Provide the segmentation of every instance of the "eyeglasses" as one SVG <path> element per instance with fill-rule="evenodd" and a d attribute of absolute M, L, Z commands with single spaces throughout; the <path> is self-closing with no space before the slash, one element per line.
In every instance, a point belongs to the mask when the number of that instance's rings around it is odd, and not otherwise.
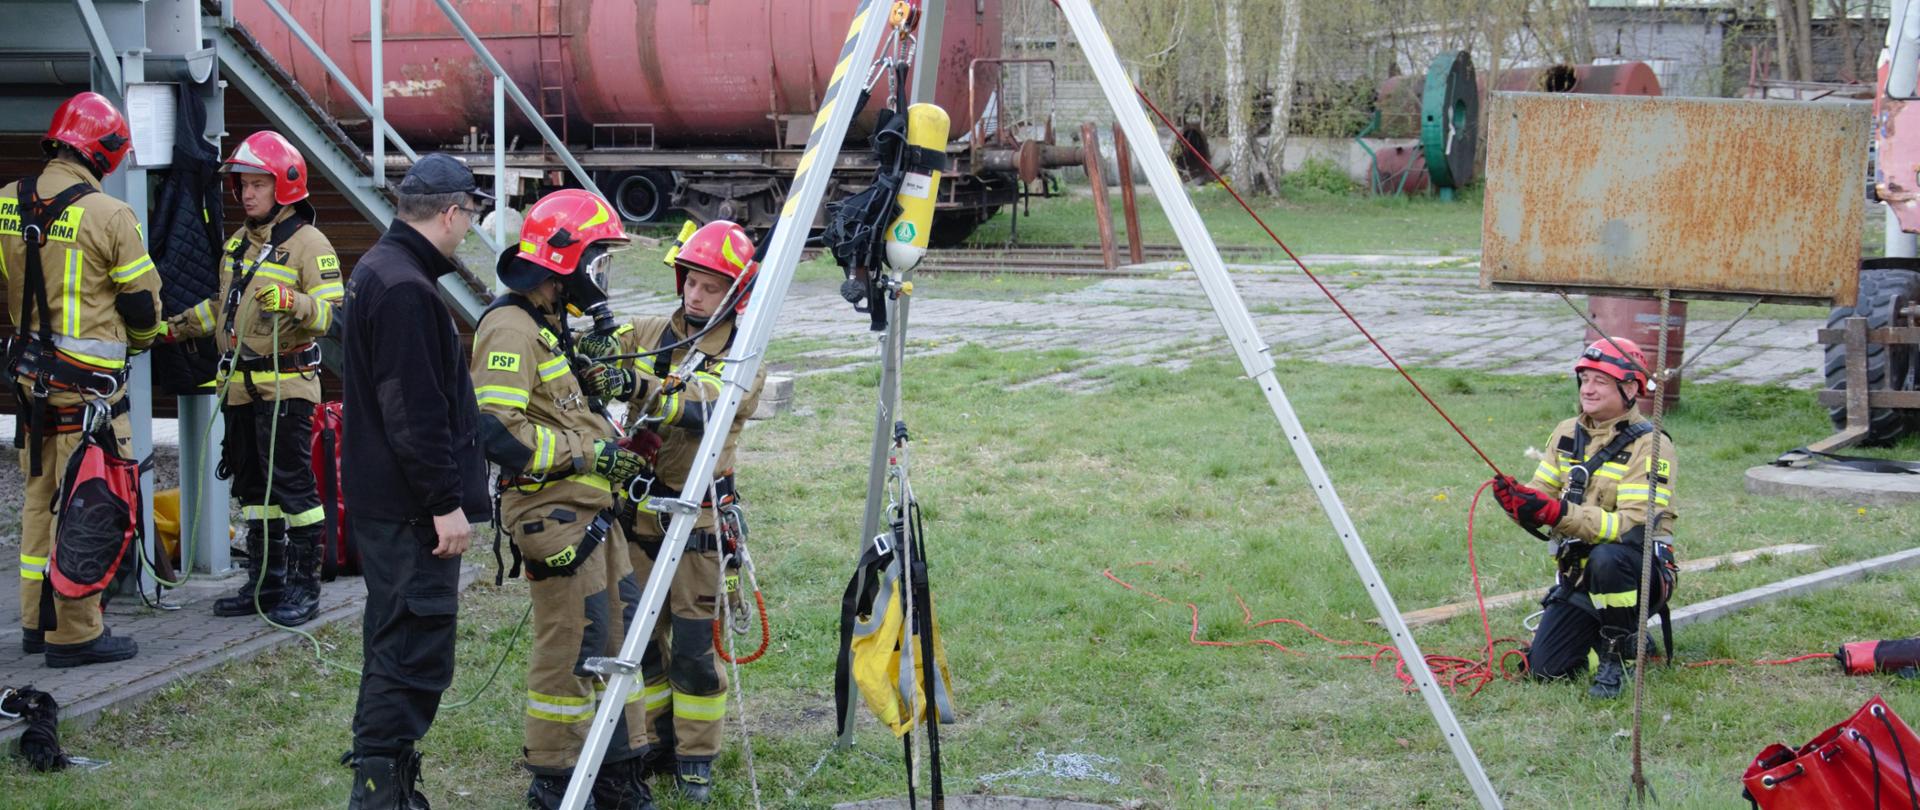
<path fill-rule="evenodd" d="M 483 207 L 460 205 L 455 205 L 451 207 L 464 212 L 470 217 L 477 220 L 484 216 L 488 209 Z"/>

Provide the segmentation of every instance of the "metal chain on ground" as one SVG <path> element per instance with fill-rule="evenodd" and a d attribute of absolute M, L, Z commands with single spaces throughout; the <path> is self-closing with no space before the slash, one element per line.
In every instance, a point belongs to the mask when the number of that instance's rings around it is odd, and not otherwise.
<path fill-rule="evenodd" d="M 1648 612 L 1652 594 L 1651 585 L 1658 540 L 1657 526 L 1662 512 L 1659 500 L 1659 466 L 1667 375 L 1665 367 L 1669 341 L 1670 290 L 1662 289 L 1660 293 L 1660 316 L 1655 385 L 1648 394 L 1653 397 L 1651 418 L 1654 429 L 1651 433 L 1648 478 L 1648 516 L 1642 551 L 1642 568 L 1639 583 L 1638 613 L 1635 638 L 1635 662 L 1632 737 L 1632 796 L 1622 802 L 1637 801 L 1644 805 L 1651 794 L 1656 802 L 1658 797 L 1645 777 L 1643 762 L 1643 727 L 1644 685 L 1648 643 Z M 1675 656 L 1674 651 L 1666 650 L 1670 662 Z"/>

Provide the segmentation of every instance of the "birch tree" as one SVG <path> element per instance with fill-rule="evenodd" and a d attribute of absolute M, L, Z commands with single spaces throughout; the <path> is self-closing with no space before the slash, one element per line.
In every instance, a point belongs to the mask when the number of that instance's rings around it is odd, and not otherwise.
<path fill-rule="evenodd" d="M 1241 16 L 1243 0 L 1221 0 L 1221 21 L 1225 87 L 1227 102 L 1228 147 L 1227 176 L 1236 187 L 1252 188 L 1256 172 L 1252 155 L 1251 110 L 1251 90 L 1246 80 L 1245 39 Z"/>
<path fill-rule="evenodd" d="M 1285 151 L 1290 132 L 1294 91 L 1299 63 L 1299 45 L 1302 27 L 1302 0 L 1280 0 L 1280 42 L 1273 54 L 1271 93 L 1272 103 L 1268 142 L 1262 162 L 1266 189 L 1278 193 L 1281 180 L 1285 173 Z"/>

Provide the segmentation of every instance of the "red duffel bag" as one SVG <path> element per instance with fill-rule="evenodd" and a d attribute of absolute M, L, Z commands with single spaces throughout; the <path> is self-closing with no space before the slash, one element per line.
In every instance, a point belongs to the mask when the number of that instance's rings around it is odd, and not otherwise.
<path fill-rule="evenodd" d="M 1830 810 L 1840 808 L 1867 810 L 1911 808 L 1917 804 L 1914 774 L 1920 761 L 1920 738 L 1876 695 L 1845 721 L 1828 729 L 1797 749 L 1776 743 L 1767 747 L 1750 764 L 1742 778 L 1745 797 L 1761 810 Z"/>

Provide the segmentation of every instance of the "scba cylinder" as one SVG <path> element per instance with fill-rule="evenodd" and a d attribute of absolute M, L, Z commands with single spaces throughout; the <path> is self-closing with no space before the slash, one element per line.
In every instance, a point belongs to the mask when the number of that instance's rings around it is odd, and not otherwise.
<path fill-rule="evenodd" d="M 932 103 L 918 103 L 908 107 L 907 141 L 910 148 L 907 167 L 896 200 L 902 211 L 887 230 L 886 261 L 895 272 L 903 272 L 916 266 L 924 256 L 928 246 L 932 219 L 945 157 L 944 149 L 950 120 L 947 111 Z"/>

